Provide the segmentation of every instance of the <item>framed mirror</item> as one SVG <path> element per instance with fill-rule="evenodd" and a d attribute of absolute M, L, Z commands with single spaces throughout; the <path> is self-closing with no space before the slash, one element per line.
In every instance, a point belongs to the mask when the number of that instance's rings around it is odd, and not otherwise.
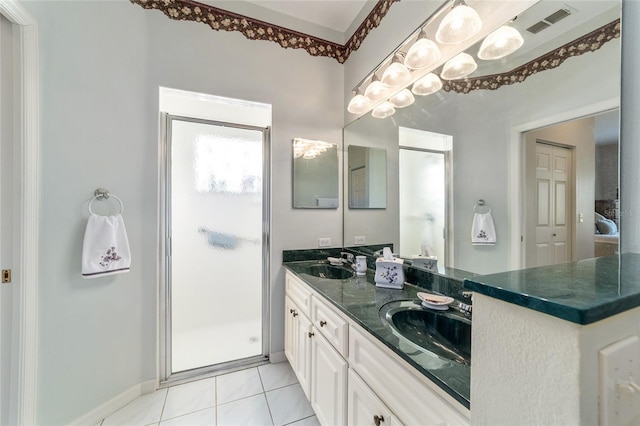
<path fill-rule="evenodd" d="M 347 171 L 349 208 L 354 209 L 382 209 L 386 208 L 386 198 L 387 184 L 386 180 L 387 170 L 387 161 L 386 150 L 381 148 L 375 148 L 362 146 L 350 145 L 348 148 L 348 164 Z"/>
<path fill-rule="evenodd" d="M 339 205 L 339 174 L 338 145 L 321 141 L 297 138 L 293 140 L 293 208 L 328 209 L 337 209 Z"/>

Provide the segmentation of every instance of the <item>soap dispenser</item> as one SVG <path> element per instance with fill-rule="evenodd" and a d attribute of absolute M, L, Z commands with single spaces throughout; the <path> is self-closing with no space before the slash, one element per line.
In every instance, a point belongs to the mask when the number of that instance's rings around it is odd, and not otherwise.
<path fill-rule="evenodd" d="M 376 260 L 376 270 L 374 279 L 377 287 L 397 289 L 402 289 L 404 284 L 403 260 L 398 258 L 394 258 L 392 253 L 389 247 L 384 247 L 383 250 L 383 256 L 377 259 Z"/>

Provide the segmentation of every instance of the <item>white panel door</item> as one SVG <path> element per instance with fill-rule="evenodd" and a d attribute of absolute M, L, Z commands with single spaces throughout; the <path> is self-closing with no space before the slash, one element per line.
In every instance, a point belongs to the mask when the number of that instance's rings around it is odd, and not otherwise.
<path fill-rule="evenodd" d="M 570 218 L 572 217 L 573 187 L 571 180 L 571 150 L 566 148 L 542 143 L 536 143 L 534 161 L 534 203 L 529 205 L 528 211 L 533 212 L 531 219 L 535 224 L 535 246 L 528 244 L 529 252 L 527 258 L 527 267 L 551 265 L 570 261 L 572 257 L 572 224 Z"/>

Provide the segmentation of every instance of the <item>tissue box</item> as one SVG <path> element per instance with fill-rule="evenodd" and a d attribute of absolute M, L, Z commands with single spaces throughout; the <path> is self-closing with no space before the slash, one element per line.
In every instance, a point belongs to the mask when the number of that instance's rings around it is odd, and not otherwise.
<path fill-rule="evenodd" d="M 437 257 L 433 256 L 413 255 L 411 258 L 412 266 L 417 267 L 421 267 L 433 271 L 437 271 Z"/>
<path fill-rule="evenodd" d="M 377 287 L 399 289 L 403 288 L 405 278 L 404 277 L 403 265 L 404 263 L 402 259 L 394 258 L 391 260 L 386 260 L 383 258 L 378 258 L 376 261 L 376 270 L 374 279 Z"/>

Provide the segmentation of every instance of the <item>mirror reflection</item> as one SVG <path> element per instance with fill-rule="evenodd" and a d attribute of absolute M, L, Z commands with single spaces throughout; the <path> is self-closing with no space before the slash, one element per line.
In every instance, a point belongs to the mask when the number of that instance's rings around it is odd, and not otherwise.
<path fill-rule="evenodd" d="M 387 188 L 386 180 L 387 172 L 387 158 L 385 149 L 352 145 L 348 145 L 348 159 L 347 163 L 349 208 L 356 209 L 377 209 L 386 208 Z"/>
<path fill-rule="evenodd" d="M 337 209 L 339 204 L 339 176 L 338 145 L 330 143 L 319 141 L 296 138 L 293 142 L 293 208 Z"/>
<path fill-rule="evenodd" d="M 541 32 L 540 42 L 528 49 L 534 57 L 505 58 L 492 65 L 491 73 L 504 73 L 502 78 L 510 79 L 508 72 L 523 66 L 539 68 L 520 81 L 517 74 L 510 83 L 498 86 L 495 90 L 471 90 L 475 80 L 459 80 L 433 95 L 416 98 L 416 103 L 385 119 L 377 119 L 368 114 L 347 125 L 344 130 L 344 146 L 366 138 L 375 147 L 386 147 L 389 159 L 387 180 L 389 199 L 388 207 L 383 214 L 375 215 L 371 212 L 344 210 L 344 246 L 356 246 L 355 236 L 364 236 L 368 245 L 391 242 L 402 257 L 411 258 L 417 248 L 404 249 L 401 229 L 408 221 L 400 214 L 401 193 L 413 193 L 416 199 L 428 189 L 418 189 L 414 179 L 401 178 L 400 147 L 401 128 L 451 136 L 450 190 L 443 228 L 445 251 L 444 260 L 438 262 L 439 268 L 449 267 L 484 274 L 544 264 L 590 258 L 605 252 L 617 252 L 616 238 L 596 233 L 598 214 L 614 222 L 618 203 L 617 186 L 617 154 L 619 93 L 620 81 L 620 48 L 619 29 L 610 34 L 620 13 L 620 3 L 612 1 L 570 1 L 565 4 L 573 13 L 552 26 L 554 38 Z M 531 173 L 545 161 L 535 150 L 536 144 L 567 150 L 571 155 L 563 160 L 569 180 L 549 183 Z M 480 198 L 491 206 L 496 234 L 496 245 L 472 245 L 471 233 L 474 207 Z M 595 49 L 574 57 L 560 47 L 606 26 L 608 30 L 593 35 L 594 43 L 576 43 L 576 49 Z M 549 9 L 542 10 L 536 4 L 515 22 L 539 22 L 549 15 Z M 535 223 L 541 218 L 558 218 L 546 224 L 542 232 Z M 602 160 L 601 152 L 615 150 L 616 155 Z M 605 175 L 603 163 L 615 163 Z M 553 58 L 561 54 L 566 56 L 554 66 Z M 559 38 L 563 28 L 572 39 Z M 601 181 L 609 182 L 606 190 L 598 188 Z M 547 235 L 536 241 L 536 230 Z M 609 245 L 603 248 L 601 239 L 609 238 Z M 547 7 L 554 2 L 543 1 L 538 4 Z M 530 35 L 528 43 L 536 43 L 535 35 Z M 606 144 L 602 138 L 603 134 L 609 135 Z M 436 187 L 435 179 L 426 184 Z M 548 202 L 541 206 L 542 197 Z"/>

